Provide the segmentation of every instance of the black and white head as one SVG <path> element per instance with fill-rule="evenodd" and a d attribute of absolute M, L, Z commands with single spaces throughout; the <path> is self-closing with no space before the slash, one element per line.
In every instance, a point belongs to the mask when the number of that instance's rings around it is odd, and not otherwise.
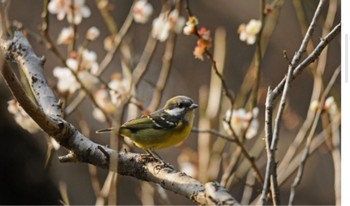
<path fill-rule="evenodd" d="M 172 116 L 183 116 L 189 111 L 191 111 L 198 107 L 198 105 L 194 103 L 194 102 L 191 98 L 184 96 L 175 96 L 167 101 L 163 109 L 168 114 Z"/>

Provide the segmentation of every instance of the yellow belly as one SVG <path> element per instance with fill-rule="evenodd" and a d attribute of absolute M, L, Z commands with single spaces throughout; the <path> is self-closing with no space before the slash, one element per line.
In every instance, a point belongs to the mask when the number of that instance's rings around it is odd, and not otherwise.
<path fill-rule="evenodd" d="M 134 142 L 137 147 L 144 149 L 157 150 L 167 148 L 176 145 L 186 139 L 189 135 L 191 131 L 192 125 L 193 124 L 184 124 L 177 126 L 179 127 L 175 129 L 165 130 L 145 129 L 137 132 L 136 134 L 129 131 L 121 131 L 121 134 L 129 138 Z"/>

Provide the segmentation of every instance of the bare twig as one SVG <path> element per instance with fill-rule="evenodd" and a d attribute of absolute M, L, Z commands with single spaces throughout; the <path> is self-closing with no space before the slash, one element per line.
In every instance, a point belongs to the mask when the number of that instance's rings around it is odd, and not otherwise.
<path fill-rule="evenodd" d="M 333 148 L 332 150 L 332 154 L 334 169 L 334 182 L 335 200 L 335 205 L 340 206 L 341 204 L 341 159 L 340 142 L 339 127 L 337 124 L 337 117 L 339 114 L 334 115 L 336 116 L 331 116 L 330 118 L 330 122 L 332 130 L 332 144 Z"/>
<path fill-rule="evenodd" d="M 270 176 L 272 172 L 272 167 L 274 162 L 274 157 L 271 157 L 275 154 L 270 150 L 270 147 L 273 135 L 272 132 L 272 125 L 273 107 L 273 103 L 271 97 L 271 91 L 270 86 L 268 89 L 266 101 L 265 106 L 266 106 L 265 113 L 265 147 L 267 155 L 267 159 L 265 175 L 263 188 L 261 196 L 261 199 L 262 205 L 266 205 L 267 197 L 268 191 L 269 193 L 270 181 Z"/>
<path fill-rule="evenodd" d="M 283 175 L 279 175 L 278 178 L 278 182 L 280 185 L 280 186 L 284 184 L 288 179 L 295 171 L 298 167 L 300 163 L 300 160 L 303 154 L 301 153 L 300 153 L 296 155 L 294 159 L 290 161 L 288 169 L 286 169 L 286 171 Z M 326 128 L 314 137 L 311 143 L 310 148 L 309 155 L 313 154 L 316 151 L 322 146 L 326 139 L 327 138 L 326 129 L 329 129 L 327 128 Z M 261 201 L 261 194 L 251 202 L 251 205 L 254 205 L 258 204 L 259 201 Z M 339 117 L 335 123 L 335 124 L 338 128 L 340 125 L 340 119 Z"/>
<path fill-rule="evenodd" d="M 245 186 L 242 197 L 241 204 L 244 205 L 248 205 L 251 197 L 253 193 L 253 188 L 255 181 L 255 179 L 253 174 L 253 170 L 250 170 L 247 175 Z"/>
<path fill-rule="evenodd" d="M 222 175 L 220 183 L 222 185 L 226 188 L 229 189 L 229 187 L 231 184 L 231 183 L 235 176 L 235 172 L 238 166 L 239 161 L 242 153 L 242 149 L 241 147 L 237 147 L 235 151 L 233 153 L 231 157 L 230 161 L 228 165 L 225 169 L 224 173 Z"/>
<path fill-rule="evenodd" d="M 218 131 L 212 129 L 206 130 L 200 130 L 197 128 L 192 128 L 192 132 L 201 133 L 208 133 L 214 136 L 216 136 L 231 142 L 235 142 L 235 140 L 231 137 L 223 134 Z"/>
<path fill-rule="evenodd" d="M 285 173 L 282 173 L 284 174 L 278 176 L 278 182 L 281 184 L 279 185 L 283 185 L 288 179 L 298 168 L 300 164 L 300 160 L 303 154 L 303 151 L 302 151 L 299 153 L 290 161 L 289 166 Z M 324 130 L 314 137 L 311 143 L 310 150 L 309 154 L 311 155 L 314 152 L 325 142 L 328 137 L 326 130 L 328 130 L 328 128 L 324 128 Z M 340 117 L 338 117 L 334 124 L 338 127 L 340 126 Z"/>
<path fill-rule="evenodd" d="M 261 28 L 258 34 L 257 35 L 256 45 L 255 58 L 255 71 L 256 69 L 255 76 L 255 83 L 253 87 L 252 94 L 251 105 L 250 109 L 252 110 L 255 106 L 256 107 L 258 99 L 258 93 L 260 81 L 261 77 L 260 76 L 262 56 L 263 56 L 262 51 L 262 38 L 263 30 L 265 26 L 265 17 L 266 15 L 264 11 L 265 11 L 265 7 L 266 3 L 265 0 L 260 0 L 260 16 Z"/>
<path fill-rule="evenodd" d="M 41 28 L 42 34 L 46 40 L 46 47 L 52 51 L 61 62 L 64 66 L 66 63 L 65 59 L 61 53 L 59 51 L 52 40 L 49 34 L 49 28 L 50 24 L 49 19 L 48 6 L 49 0 L 45 0 L 44 3 L 43 10 L 41 15 L 42 21 Z"/>
<path fill-rule="evenodd" d="M 115 35 L 117 32 L 117 26 L 115 21 L 113 18 L 113 17 L 110 12 L 110 6 L 111 8 L 110 2 L 102 0 L 95 0 L 96 5 L 98 9 L 99 9 L 102 16 L 108 29 L 111 34 Z"/>
<path fill-rule="evenodd" d="M 306 58 L 297 66 L 294 68 L 293 73 L 292 82 L 298 75 L 302 74 L 301 73 L 304 69 L 318 58 L 320 54 L 323 50 L 331 41 L 333 39 L 340 33 L 341 29 L 341 24 L 339 23 L 332 29 L 330 33 L 328 33 L 325 37 L 321 39 L 321 41 L 316 47 L 310 55 Z M 276 100 L 283 90 L 283 89 L 286 79 L 284 78 L 273 90 L 272 94 L 273 96 L 273 100 Z"/>
<path fill-rule="evenodd" d="M 289 201 L 289 205 L 292 205 L 294 200 L 295 192 L 296 187 L 298 186 L 302 178 L 306 161 L 309 155 L 310 151 L 311 142 L 314 136 L 318 123 L 319 118 L 321 114 L 323 106 L 321 106 L 317 111 L 315 117 L 315 121 L 314 121 L 309 133 L 305 147 L 303 151 L 303 154 L 301 158 L 297 176 L 295 178 L 291 187 L 291 189 Z M 329 82 L 322 95 L 320 101 L 320 105 L 323 105 L 327 96 L 335 82 L 340 72 L 340 67 L 338 67 L 334 72 L 332 77 Z"/>
<path fill-rule="evenodd" d="M 277 173 L 280 175 L 286 171 L 288 171 L 289 164 L 294 155 L 302 142 L 305 138 L 305 137 L 311 126 L 313 121 L 314 121 L 315 111 L 311 109 L 309 109 L 305 120 L 298 133 L 282 159 L 279 163 L 279 165 Z M 322 75 L 326 66 L 327 54 L 328 47 L 325 47 L 319 58 L 316 68 L 311 70 L 316 70 L 313 73 L 314 78 L 312 94 L 310 100 L 318 100 L 321 94 L 323 88 L 323 84 Z M 337 6 L 337 1 L 330 1 L 329 4 L 327 16 L 323 28 L 322 35 L 325 36 L 330 32 L 332 24 L 333 24 L 336 12 Z M 296 1 L 293 1 L 294 5 L 303 33 L 306 33 L 307 27 L 305 17 L 302 6 L 300 0 Z M 313 41 L 309 41 L 309 45 L 306 52 L 311 53 L 313 49 L 312 42 Z"/>
<path fill-rule="evenodd" d="M 112 48 L 108 51 L 104 58 L 101 62 L 99 66 L 99 70 L 97 74 L 99 75 L 103 73 L 108 66 L 112 60 L 122 41 L 129 30 L 133 22 L 133 12 L 134 2 L 122 26 L 117 34 L 114 38 L 113 44 Z"/>
<path fill-rule="evenodd" d="M 7 10 L 9 2 L 10 1 L 4 1 L 0 2 L 0 33 L 0 37 L 4 37 L 9 34 L 10 34 L 9 25 L 7 15 Z"/>
<path fill-rule="evenodd" d="M 163 57 L 163 62 L 162 66 L 157 83 L 152 96 L 151 101 L 147 109 L 149 111 L 155 111 L 159 106 L 163 93 L 165 86 L 168 81 L 169 75 L 171 70 L 172 62 L 174 55 L 175 45 L 176 39 L 176 35 L 175 33 L 171 33 L 167 41 L 165 51 Z"/>
<path fill-rule="evenodd" d="M 279 130 L 283 113 L 285 108 L 288 93 L 289 89 L 292 79 L 293 75 L 293 71 L 296 66 L 300 60 L 303 53 L 305 53 L 307 45 L 312 35 L 316 25 L 316 22 L 320 14 L 321 9 L 324 2 L 324 0 L 320 0 L 317 8 L 314 14 L 313 18 L 305 35 L 299 49 L 295 54 L 291 62 L 291 65 L 289 65 L 287 75 L 285 79 L 286 79 L 286 83 L 284 85 L 282 96 L 279 107 L 276 117 L 275 122 L 273 133 L 272 141 L 270 147 L 271 151 L 277 149 L 277 145 L 279 133 Z M 272 94 L 271 100 L 273 100 L 273 96 Z"/>
<path fill-rule="evenodd" d="M 140 82 L 141 79 L 145 73 L 147 69 L 154 52 L 157 46 L 158 42 L 155 38 L 153 38 L 151 34 L 149 36 L 143 52 L 138 64 L 136 66 L 133 72 L 133 78 L 132 80 L 135 88 L 137 87 Z"/>

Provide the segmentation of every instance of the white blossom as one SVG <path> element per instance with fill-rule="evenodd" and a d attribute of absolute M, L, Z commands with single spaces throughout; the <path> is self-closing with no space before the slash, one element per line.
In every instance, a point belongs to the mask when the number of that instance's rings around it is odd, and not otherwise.
<path fill-rule="evenodd" d="M 66 63 L 68 67 L 75 71 L 88 70 L 93 74 L 97 74 L 96 73 L 98 70 L 97 56 L 95 52 L 85 49 L 82 51 L 81 52 L 81 58 L 80 62 L 75 58 L 70 58 L 66 60 Z M 78 67 L 79 65 L 79 69 Z"/>
<path fill-rule="evenodd" d="M 109 92 L 108 89 L 98 89 L 98 90 L 94 92 L 94 98 L 97 104 L 100 108 L 101 109 L 106 112 L 110 114 L 112 114 L 115 112 L 116 108 L 115 104 L 113 103 Z"/>
<path fill-rule="evenodd" d="M 165 41 L 168 37 L 170 32 L 181 33 L 185 24 L 185 20 L 184 17 L 180 17 L 178 12 L 177 10 L 173 10 L 167 16 L 165 13 L 161 13 L 159 17 L 153 20 L 152 27 L 152 34 L 153 38 L 157 39 L 160 41 Z"/>
<path fill-rule="evenodd" d="M 232 129 L 236 135 L 241 136 L 246 130 L 245 137 L 248 139 L 250 139 L 257 135 L 259 124 L 257 117 L 258 117 L 258 108 L 254 108 L 251 112 L 247 112 L 245 109 L 241 108 L 240 109 L 234 110 L 231 112 L 229 109 L 226 113 L 225 120 L 223 126 L 226 131 L 231 135 L 232 135 L 232 133 L 229 126 L 227 123 L 231 115 L 231 121 L 230 121 Z"/>
<path fill-rule="evenodd" d="M 57 44 L 68 44 L 72 43 L 72 42 L 74 38 L 74 32 L 72 27 L 66 27 L 62 29 L 59 35 L 57 40 Z"/>
<path fill-rule="evenodd" d="M 69 92 L 71 94 L 75 92 L 76 90 L 80 88 L 80 84 L 76 81 L 76 79 L 72 73 L 68 68 L 62 67 L 55 67 L 53 70 L 53 74 L 57 79 L 58 77 L 57 88 L 61 93 Z"/>
<path fill-rule="evenodd" d="M 91 89 L 95 87 L 99 81 L 95 75 L 98 69 L 97 56 L 95 52 L 91 51 L 85 49 L 85 50 L 81 51 L 81 58 L 80 60 L 73 58 L 66 59 L 66 63 L 69 68 L 65 67 L 56 67 L 53 71 L 53 75 L 58 78 L 57 87 L 59 91 L 63 93 L 68 92 L 71 94 L 75 92 L 76 90 L 80 88 L 80 84 L 76 79 L 72 72 L 77 73 L 78 78 L 84 85 L 87 89 Z"/>
<path fill-rule="evenodd" d="M 152 37 L 159 40 L 160 41 L 165 41 L 168 37 L 169 35 L 170 25 L 165 16 L 161 14 L 158 18 L 154 19 L 154 20 L 152 24 Z"/>
<path fill-rule="evenodd" d="M 186 23 L 185 27 L 184 27 L 183 31 L 185 35 L 191 35 L 195 33 L 195 29 L 198 24 L 198 20 L 195 16 L 191 16 Z"/>
<path fill-rule="evenodd" d="M 57 19 L 59 20 L 63 20 L 66 16 L 68 22 L 76 24 L 80 24 L 83 18 L 87 18 L 91 15 L 91 11 L 90 10 L 85 4 L 85 0 L 51 0 L 48 6 L 48 11 L 53 14 L 57 14 Z"/>
<path fill-rule="evenodd" d="M 90 27 L 87 32 L 86 34 L 86 38 L 91 41 L 95 40 L 100 34 L 100 32 L 98 28 L 96 27 Z"/>
<path fill-rule="evenodd" d="M 250 45 L 254 44 L 256 40 L 256 37 L 260 30 L 262 25 L 260 20 L 251 19 L 248 23 L 249 24 L 241 24 L 239 27 L 238 32 L 240 35 L 239 37 L 241 41 L 245 42 Z"/>
<path fill-rule="evenodd" d="M 133 15 L 135 22 L 140 23 L 144 23 L 148 22 L 149 19 L 153 12 L 153 8 L 152 5 L 145 0 L 140 0 L 136 2 L 134 7 L 133 10 Z"/>
<path fill-rule="evenodd" d="M 117 73 L 112 76 L 112 80 L 109 82 L 108 86 L 111 90 L 110 89 L 110 94 L 113 104 L 117 105 L 116 106 L 120 105 L 122 96 L 126 94 L 128 91 L 129 85 L 129 81 L 123 78 L 120 77 L 122 76 L 118 73 Z"/>

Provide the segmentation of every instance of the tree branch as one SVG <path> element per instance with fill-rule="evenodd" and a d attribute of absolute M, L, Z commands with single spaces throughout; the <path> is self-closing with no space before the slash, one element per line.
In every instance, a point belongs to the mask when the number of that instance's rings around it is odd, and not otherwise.
<path fill-rule="evenodd" d="M 140 154 L 130 153 L 118 153 L 113 150 L 95 143 L 86 137 L 71 124 L 61 117 L 61 109 L 53 92 L 47 83 L 43 73 L 43 58 L 38 58 L 34 53 L 29 43 L 24 37 L 22 33 L 17 31 L 12 39 L 0 40 L 0 50 L 4 54 L 6 61 L 15 65 L 24 71 L 29 82 L 32 87 L 37 102 L 39 106 L 30 101 L 13 72 L 8 66 L 2 70 L 2 74 L 13 94 L 24 109 L 41 127 L 47 133 L 57 140 L 63 146 L 71 152 L 71 157 L 64 159 L 69 161 L 73 159 L 75 161 L 89 163 L 102 168 L 108 169 L 110 165 L 110 160 L 117 159 L 118 163 L 117 172 L 122 175 L 132 176 L 139 179 L 152 182 L 159 184 L 164 188 L 179 194 L 199 204 L 214 204 L 239 205 L 237 201 L 223 188 L 219 184 L 214 182 L 210 182 L 203 185 L 197 180 L 181 172 L 177 172 L 173 169 L 165 166 L 161 163 L 144 158 Z"/>

